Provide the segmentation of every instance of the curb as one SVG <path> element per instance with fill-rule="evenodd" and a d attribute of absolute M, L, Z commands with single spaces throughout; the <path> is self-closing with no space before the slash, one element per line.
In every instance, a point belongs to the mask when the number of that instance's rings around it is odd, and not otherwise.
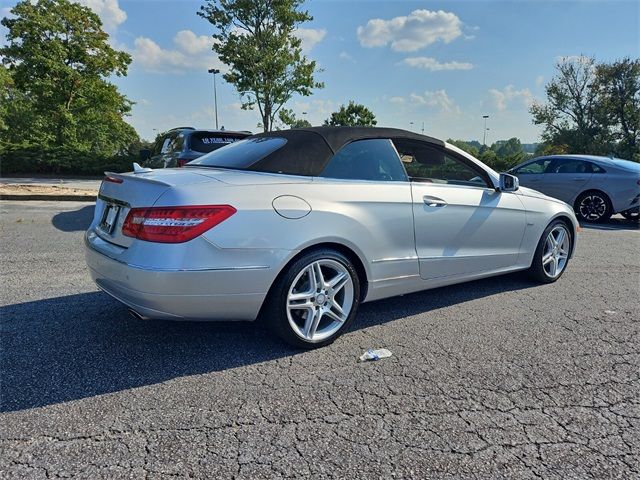
<path fill-rule="evenodd" d="M 98 195 L 63 195 L 35 194 L 28 194 L 24 195 L 16 194 L 0 194 L 0 200 L 17 201 L 67 201 L 90 202 L 95 202 Z"/>

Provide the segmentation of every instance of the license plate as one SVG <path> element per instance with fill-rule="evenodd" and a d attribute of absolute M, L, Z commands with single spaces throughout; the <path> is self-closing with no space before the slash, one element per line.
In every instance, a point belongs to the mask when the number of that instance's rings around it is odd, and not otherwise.
<path fill-rule="evenodd" d="M 100 229 L 109 234 L 112 234 L 116 222 L 120 207 L 112 204 L 108 204 L 105 209 L 100 225 Z"/>

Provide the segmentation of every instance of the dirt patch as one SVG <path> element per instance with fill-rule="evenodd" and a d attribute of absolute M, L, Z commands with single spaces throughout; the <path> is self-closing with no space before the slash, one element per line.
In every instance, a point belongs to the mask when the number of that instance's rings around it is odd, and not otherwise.
<path fill-rule="evenodd" d="M 36 195 L 67 196 L 76 196 L 80 197 L 93 196 L 97 196 L 97 189 L 82 189 L 63 186 L 28 184 L 6 184 L 0 183 L 0 196 L 23 196 L 28 197 Z"/>

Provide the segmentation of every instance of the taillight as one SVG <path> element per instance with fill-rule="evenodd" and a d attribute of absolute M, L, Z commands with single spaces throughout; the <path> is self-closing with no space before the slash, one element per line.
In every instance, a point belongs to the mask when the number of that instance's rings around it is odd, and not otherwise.
<path fill-rule="evenodd" d="M 122 233 L 127 236 L 151 242 L 170 243 L 182 243 L 193 239 L 230 217 L 237 211 L 234 207 L 227 205 L 206 205 L 204 206 L 165 207 L 133 208 L 129 211 L 122 228 Z"/>
<path fill-rule="evenodd" d="M 182 167 L 190 160 L 179 158 L 177 160 L 177 165 L 178 167 Z"/>
<path fill-rule="evenodd" d="M 123 183 L 123 179 L 121 178 L 114 177 L 109 175 L 106 175 L 103 180 L 105 182 L 107 182 L 119 184 Z"/>

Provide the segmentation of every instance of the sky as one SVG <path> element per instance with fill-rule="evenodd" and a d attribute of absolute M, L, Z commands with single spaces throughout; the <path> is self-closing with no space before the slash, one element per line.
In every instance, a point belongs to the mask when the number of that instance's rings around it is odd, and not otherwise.
<path fill-rule="evenodd" d="M 483 141 L 484 115 L 488 115 L 487 143 L 516 136 L 526 143 L 539 141 L 540 127 L 533 125 L 528 109 L 532 102 L 545 100 L 545 84 L 554 76 L 554 64 L 562 57 L 586 55 L 604 61 L 640 56 L 640 2 L 634 1 L 391 1 L 308 0 L 304 6 L 314 18 L 298 29 L 305 53 L 323 70 L 316 77 L 326 85 L 308 97 L 294 97 L 286 106 L 317 126 L 342 104 L 352 100 L 367 105 L 375 114 L 379 125 L 421 131 L 434 137 Z M 156 133 L 178 126 L 214 128 L 213 76 L 206 71 L 211 67 L 226 69 L 211 50 L 213 26 L 196 14 L 204 0 L 77 0 L 95 11 L 101 18 L 113 45 L 132 54 L 133 60 L 126 77 L 111 79 L 135 105 L 128 120 L 143 138 L 152 139 Z M 259 113 L 241 110 L 237 91 L 217 76 L 219 124 L 229 130 L 258 130 Z M 7 16 L 15 1 L 0 0 L 0 16 Z"/>

